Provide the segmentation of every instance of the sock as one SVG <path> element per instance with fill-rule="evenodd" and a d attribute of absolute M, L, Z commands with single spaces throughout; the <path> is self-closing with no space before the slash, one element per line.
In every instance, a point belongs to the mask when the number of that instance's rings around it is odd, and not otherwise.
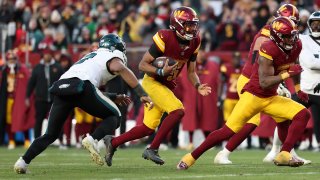
<path fill-rule="evenodd" d="M 280 149 L 280 145 L 281 147 L 282 141 L 281 143 L 278 133 L 279 135 L 278 130 L 278 128 L 276 127 L 274 131 L 274 133 L 272 147 L 271 151 L 277 152 L 277 154 Z"/>
<path fill-rule="evenodd" d="M 231 152 L 237 148 L 251 133 L 257 126 L 255 124 L 247 123 L 246 123 L 242 129 L 237 133 L 230 138 L 225 148 L 229 150 Z"/>
<path fill-rule="evenodd" d="M 117 137 L 113 138 L 111 142 L 113 147 L 116 148 L 120 145 L 125 143 L 126 142 L 141 138 L 152 134 L 154 131 L 154 130 L 149 128 L 144 124 L 133 127 L 130 131 L 129 131 Z"/>
<path fill-rule="evenodd" d="M 206 151 L 217 144 L 222 142 L 222 141 L 227 139 L 231 137 L 231 136 L 235 134 L 230 128 L 225 125 L 223 127 L 210 133 L 209 135 L 202 144 L 191 153 L 192 157 L 195 159 L 197 159 Z"/>
<path fill-rule="evenodd" d="M 277 127 L 278 135 L 279 138 L 282 143 L 284 142 L 288 134 L 288 131 L 291 121 L 289 120 L 279 123 L 277 123 Z"/>
<path fill-rule="evenodd" d="M 168 114 L 167 116 L 163 121 L 161 125 L 161 126 L 156 134 L 156 135 L 150 146 L 150 149 L 158 149 L 161 143 L 168 133 L 181 119 L 184 115 L 184 111 L 183 109 L 180 109 L 173 111 Z"/>
<path fill-rule="evenodd" d="M 310 113 L 307 109 L 303 109 L 293 117 L 291 125 L 288 130 L 288 134 L 286 139 L 282 147 L 281 151 L 285 151 L 290 152 L 296 142 L 302 135 L 306 127 L 308 120 L 310 117 Z M 280 129 L 279 130 L 280 132 Z"/>
<path fill-rule="evenodd" d="M 189 142 L 190 144 L 193 143 L 193 131 L 189 131 Z"/>

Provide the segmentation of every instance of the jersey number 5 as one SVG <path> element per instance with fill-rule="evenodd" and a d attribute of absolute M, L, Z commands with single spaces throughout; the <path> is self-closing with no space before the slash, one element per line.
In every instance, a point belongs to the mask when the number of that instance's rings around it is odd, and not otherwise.
<path fill-rule="evenodd" d="M 86 55 L 81 59 L 74 64 L 80 64 L 87 60 L 92 58 L 98 54 L 96 53 L 92 53 L 94 52 L 90 53 Z"/>

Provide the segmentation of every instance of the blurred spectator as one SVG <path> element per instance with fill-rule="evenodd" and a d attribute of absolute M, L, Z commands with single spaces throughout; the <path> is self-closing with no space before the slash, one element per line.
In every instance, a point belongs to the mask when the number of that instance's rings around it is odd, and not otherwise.
<path fill-rule="evenodd" d="M 238 50 L 241 51 L 249 51 L 250 49 L 251 44 L 257 31 L 257 30 L 253 23 L 251 16 L 247 15 L 246 14 L 244 21 L 240 29 L 238 40 L 239 38 L 239 43 Z"/>
<path fill-rule="evenodd" d="M 28 80 L 30 76 L 29 70 L 23 65 L 19 63 L 16 54 L 10 49 L 6 54 L 6 64 L 2 67 L 0 77 L 0 128 L 1 135 L 0 136 L 0 144 L 3 142 L 4 132 L 7 132 L 9 140 L 8 149 L 14 149 L 16 145 L 14 137 L 15 132 L 22 131 L 24 132 L 24 147 L 28 148 L 30 144 L 30 140 L 28 130 L 34 127 L 34 120 L 32 116 L 32 110 L 24 102 L 27 86 Z M 6 131 L 3 130 L 6 129 Z"/>
<path fill-rule="evenodd" d="M 71 40 L 72 34 L 72 33 L 74 29 L 77 25 L 78 21 L 77 23 L 77 18 L 75 14 L 75 7 L 72 5 L 68 5 L 67 7 L 66 5 L 61 14 L 62 16 L 62 20 L 65 25 L 67 29 L 67 33 L 68 31 L 67 37 L 70 37 Z"/>
<path fill-rule="evenodd" d="M 132 6 L 129 9 L 129 15 L 122 21 L 119 34 L 123 39 L 126 42 L 141 42 L 142 40 L 142 38 L 140 34 L 139 33 L 141 26 L 146 23 L 146 21 L 145 17 L 144 17 L 138 13 L 136 7 Z"/>
<path fill-rule="evenodd" d="M 230 17 L 226 17 L 226 19 L 222 21 L 222 23 L 218 25 L 217 30 L 217 34 L 219 34 L 218 39 L 218 48 L 216 49 L 223 51 L 228 51 L 237 50 L 238 46 L 238 35 L 240 28 L 238 24 L 234 22 L 231 21 Z"/>
<path fill-rule="evenodd" d="M 25 0 L 17 0 L 15 3 L 14 9 L 15 8 L 13 17 L 14 21 L 21 21 L 23 25 L 27 25 L 29 21 L 31 18 L 32 14 L 30 8 L 26 6 Z"/>
<path fill-rule="evenodd" d="M 308 19 L 310 15 L 310 12 L 308 10 L 304 9 L 303 9 L 299 11 L 300 21 L 298 24 L 298 29 L 300 34 L 309 34 L 309 31 L 307 27 L 308 27 L 307 24 Z"/>
<path fill-rule="evenodd" d="M 35 104 L 34 104 L 36 112 L 35 118 L 36 122 L 34 129 L 34 134 L 35 138 L 39 137 L 41 134 L 42 122 L 46 117 L 50 109 L 52 101 L 52 96 L 50 95 L 48 90 L 52 83 L 58 80 L 63 73 L 64 72 L 61 66 L 57 63 L 55 61 L 52 57 L 53 52 L 49 45 L 44 43 L 39 45 L 39 49 L 42 53 L 42 58 L 39 64 L 34 67 L 31 77 L 28 83 L 28 86 L 26 94 L 26 104 L 30 104 L 30 96 L 35 89 Z"/>
<path fill-rule="evenodd" d="M 69 40 L 69 36 L 65 36 L 69 34 L 67 29 L 65 25 L 62 21 L 62 19 L 60 13 L 56 10 L 54 10 L 51 15 L 51 23 L 49 26 L 49 30 L 51 31 L 53 38 L 54 42 L 55 50 L 64 50 L 64 52 L 67 48 L 67 47 Z"/>
<path fill-rule="evenodd" d="M 204 51 L 207 52 L 213 50 L 217 45 L 217 38 L 216 29 L 216 25 L 215 21 L 214 21 L 208 17 L 208 12 L 204 10 L 202 10 L 200 16 L 200 28 L 201 44 L 204 48 Z"/>
<path fill-rule="evenodd" d="M 5 0 L 4 1 L 0 1 L 0 23 L 4 23 L 5 24 L 9 23 L 12 19 L 12 18 L 14 11 L 13 5 L 11 4 L 12 2 Z"/>
<path fill-rule="evenodd" d="M 116 33 L 117 31 L 116 26 L 111 23 L 110 23 L 108 14 L 107 13 L 103 13 L 100 17 L 99 20 L 99 24 L 96 31 L 96 35 L 98 39 L 102 37 L 104 35 L 106 35 L 110 33 Z"/>
<path fill-rule="evenodd" d="M 263 4 L 259 6 L 257 11 L 258 13 L 257 17 L 255 17 L 254 21 L 254 25 L 258 28 L 256 29 L 261 29 L 268 21 L 271 16 L 269 8 L 266 4 Z"/>
<path fill-rule="evenodd" d="M 51 11 L 49 6 L 45 4 L 41 6 L 40 6 L 38 10 L 39 12 L 39 14 L 37 18 L 35 19 L 37 19 L 38 27 L 42 30 L 43 30 L 49 27 L 50 21 L 50 17 Z"/>
<path fill-rule="evenodd" d="M 44 36 L 43 32 L 37 27 L 37 22 L 35 18 L 32 18 L 29 22 L 28 30 L 29 36 L 29 42 L 31 46 L 31 50 L 33 51 L 36 50 L 40 42 L 43 40 Z"/>
<path fill-rule="evenodd" d="M 155 20 L 154 20 L 157 25 L 160 29 L 164 29 L 169 27 L 170 21 L 170 15 L 171 11 L 170 6 L 168 3 L 161 3 L 157 8 L 157 14 Z"/>
<path fill-rule="evenodd" d="M 201 129 L 206 137 L 210 132 L 219 128 L 219 123 L 217 122 L 218 116 L 217 99 L 218 101 L 218 87 L 220 82 L 219 73 L 218 75 L 220 65 L 218 63 L 208 60 L 204 55 L 202 50 L 199 50 L 197 58 L 197 64 L 196 69 L 201 83 L 207 83 L 212 89 L 211 94 L 205 97 L 198 94 L 196 89 L 192 87 L 192 85 L 187 79 L 187 73 L 186 68 L 183 69 L 180 81 L 181 88 L 180 86 L 179 88 L 183 94 L 182 95 L 183 102 L 185 109 L 185 115 L 182 119 L 182 125 L 183 129 L 189 132 L 189 137 L 190 143 L 187 148 L 192 150 L 193 146 L 193 132 L 197 129 Z"/>

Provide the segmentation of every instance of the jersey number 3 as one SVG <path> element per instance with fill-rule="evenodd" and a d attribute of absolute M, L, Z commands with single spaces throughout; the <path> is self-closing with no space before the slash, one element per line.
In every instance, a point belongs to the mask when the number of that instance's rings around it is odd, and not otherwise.
<path fill-rule="evenodd" d="M 96 56 L 98 54 L 96 53 L 92 53 L 94 52 L 90 53 L 86 55 L 81 59 L 74 64 L 80 64 L 87 60 L 92 58 Z"/>

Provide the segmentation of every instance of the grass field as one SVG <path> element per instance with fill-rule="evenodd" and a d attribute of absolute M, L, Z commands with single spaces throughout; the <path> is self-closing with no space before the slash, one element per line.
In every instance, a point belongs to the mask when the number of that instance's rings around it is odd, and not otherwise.
<path fill-rule="evenodd" d="M 3 147 L 0 147 L 0 179 L 112 179 L 116 180 L 129 179 L 141 180 L 164 179 L 172 180 L 173 179 L 246 179 L 288 179 L 293 180 L 297 179 L 301 180 L 320 179 L 320 158 L 319 153 L 311 152 L 297 152 L 302 156 L 312 160 L 312 164 L 296 168 L 286 167 L 278 167 L 272 164 L 268 164 L 262 163 L 262 158 L 266 155 L 267 151 L 257 150 L 253 150 L 237 151 L 230 156 L 234 164 L 232 165 L 213 165 L 213 158 L 218 150 L 211 150 L 205 153 L 196 163 L 193 167 L 186 171 L 180 171 L 176 170 L 176 164 L 187 151 L 179 150 L 175 150 L 161 151 L 160 154 L 166 162 L 163 166 L 156 165 L 150 161 L 145 160 L 141 158 L 141 154 L 144 148 L 137 148 L 121 149 L 116 152 L 112 167 L 103 166 L 101 167 L 95 165 L 91 160 L 88 153 L 83 149 L 78 149 L 60 150 L 54 147 L 51 147 L 33 161 L 29 167 L 29 172 L 24 175 L 18 175 L 13 172 L 13 164 L 17 159 L 25 150 L 21 148 L 10 151 Z"/>

